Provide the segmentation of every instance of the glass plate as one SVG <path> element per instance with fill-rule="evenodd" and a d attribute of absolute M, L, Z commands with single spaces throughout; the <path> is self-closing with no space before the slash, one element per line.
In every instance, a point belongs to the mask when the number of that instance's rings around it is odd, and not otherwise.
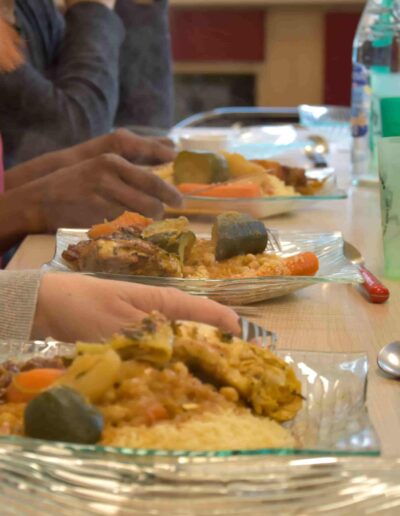
<path fill-rule="evenodd" d="M 276 336 L 272 332 L 267 332 L 268 344 L 280 356 L 293 367 L 302 384 L 302 391 L 305 401 L 302 409 L 291 422 L 284 423 L 294 436 L 297 444 L 295 449 L 229 450 L 209 452 L 150 450 L 84 445 L 61 444 L 76 451 L 133 456 L 153 455 L 158 456 L 220 456 L 266 454 L 270 455 L 283 454 L 348 454 L 375 455 L 379 454 L 379 442 L 368 416 L 366 397 L 368 362 L 366 355 L 362 353 L 340 353 L 284 350 L 275 349 Z M 73 344 L 63 343 L 50 339 L 44 341 L 20 342 L 21 341 L 0 342 L 0 362 L 11 359 L 22 361 L 38 356 L 70 355 L 74 348 Z M 258 335 L 267 331 L 256 324 L 246 320 L 242 327 L 242 337 Z M 0 442 L 8 441 L 17 442 L 22 438 L 14 437 L 1 437 Z M 43 441 L 24 439 L 38 445 L 43 447 Z"/>
<path fill-rule="evenodd" d="M 205 216 L 214 217 L 220 213 L 233 210 L 247 213 L 257 218 L 264 218 L 300 209 L 306 209 L 317 202 L 343 199 L 347 197 L 347 192 L 336 187 L 335 171 L 332 167 L 328 167 L 323 171 L 316 169 L 311 170 L 311 163 L 305 156 L 303 150 L 308 141 L 308 135 L 317 134 L 326 138 L 331 145 L 336 145 L 337 134 L 324 128 L 305 128 L 300 126 L 286 125 L 272 125 L 270 126 L 256 126 L 240 128 L 176 128 L 171 133 L 171 137 L 178 143 L 181 136 L 212 135 L 224 135 L 230 139 L 230 151 L 240 153 L 248 159 L 273 159 L 289 166 L 304 167 L 314 178 L 315 172 L 319 172 L 318 178 L 328 177 L 320 192 L 316 195 L 264 197 L 250 199 L 236 198 L 222 198 L 188 195 L 184 195 L 183 206 L 179 209 L 167 209 L 167 214 L 194 216 Z M 350 140 L 349 129 L 346 125 L 347 133 L 347 139 Z M 327 157 L 330 164 L 332 156 Z"/>
<path fill-rule="evenodd" d="M 400 459 L 324 457 L 300 458 L 274 457 L 255 457 L 160 459 L 152 461 L 140 458 L 130 461 L 105 459 L 97 456 L 90 459 L 83 455 L 51 445 L 35 446 L 23 443 L 4 443 L 0 455 L 0 500 L 2 516 L 41 516 L 45 515 L 72 516 L 105 515 L 128 516 L 265 516 L 272 513 L 281 516 L 317 515 L 398 515 L 400 510 Z"/>
<path fill-rule="evenodd" d="M 226 304 L 243 305 L 283 296 L 305 287 L 327 282 L 348 283 L 358 283 L 363 282 L 358 267 L 354 265 L 345 258 L 343 252 L 343 240 L 341 232 L 327 233 L 304 233 L 285 231 L 280 232 L 274 231 L 275 235 L 279 238 L 282 250 L 281 256 L 288 256 L 303 251 L 312 251 L 319 257 L 320 267 L 316 276 L 309 277 L 299 276 L 274 276 L 251 278 L 221 279 L 203 279 L 173 278 L 95 273 L 91 274 L 100 277 L 154 285 L 175 287 L 192 294 L 207 296 Z M 87 230 L 62 228 L 57 231 L 56 242 L 56 251 L 52 261 L 45 265 L 46 269 L 65 271 L 70 271 L 62 258 L 62 252 L 71 244 L 75 244 L 82 240 L 87 238 Z M 203 235 L 199 237 L 209 237 Z"/>
<path fill-rule="evenodd" d="M 369 419 L 366 405 L 367 357 L 360 353 L 328 353 L 280 350 L 276 352 L 295 367 L 306 401 L 302 410 L 290 425 L 293 433 L 300 438 L 300 449 L 229 450 L 218 452 L 168 452 L 160 450 L 131 449 L 96 446 L 83 446 L 15 437 L 0 437 L 0 497 L 2 514 L 79 514 L 139 514 L 195 516 L 212 515 L 266 514 L 267 509 L 276 509 L 278 514 L 303 514 L 307 508 L 318 514 L 338 509 L 395 507 L 400 505 L 400 462 L 386 463 L 377 459 L 363 460 L 359 457 L 379 455 L 379 442 Z M 0 362 L 12 358 L 22 360 L 38 355 L 53 356 L 58 353 L 68 354 L 74 345 L 48 341 L 0 343 Z M 339 457 L 358 456 L 347 460 Z"/>
<path fill-rule="evenodd" d="M 221 198 L 201 196 L 184 195 L 182 208 L 176 209 L 166 208 L 166 215 L 178 215 L 214 217 L 221 213 L 228 211 L 237 211 L 246 213 L 256 218 L 261 219 L 281 214 L 300 209 L 306 209 L 320 201 L 326 201 L 346 199 L 348 195 L 343 189 L 324 187 L 318 195 L 306 196 L 307 195 L 295 196 L 266 197 L 254 198 Z"/>

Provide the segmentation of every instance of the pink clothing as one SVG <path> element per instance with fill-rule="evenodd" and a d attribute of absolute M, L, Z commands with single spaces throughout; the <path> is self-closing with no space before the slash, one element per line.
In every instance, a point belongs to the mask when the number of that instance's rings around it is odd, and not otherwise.
<path fill-rule="evenodd" d="M 3 153 L 3 148 L 1 136 L 0 137 L 0 193 L 3 193 L 4 191 L 4 172 Z"/>
<path fill-rule="evenodd" d="M 4 171 L 3 152 L 3 148 L 1 136 L 0 134 L 0 194 L 4 192 Z M 0 253 L 0 269 L 2 269 L 2 257 Z"/>

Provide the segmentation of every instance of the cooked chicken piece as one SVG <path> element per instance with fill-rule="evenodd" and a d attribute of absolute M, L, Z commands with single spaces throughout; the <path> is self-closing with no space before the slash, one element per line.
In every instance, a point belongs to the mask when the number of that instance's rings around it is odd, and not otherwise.
<path fill-rule="evenodd" d="M 254 162 L 262 166 L 267 170 L 273 175 L 277 177 L 287 185 L 294 187 L 297 192 L 303 193 L 301 189 L 307 188 L 307 179 L 304 168 L 297 167 L 293 167 L 282 165 L 277 162 L 268 160 L 251 160 Z"/>
<path fill-rule="evenodd" d="M 114 335 L 107 343 L 116 351 L 117 351 L 123 360 L 138 360 L 152 363 L 158 365 L 163 365 L 169 361 L 172 356 L 174 335 L 170 322 L 163 315 L 153 311 L 149 316 L 144 318 L 141 322 L 132 324 L 124 328 L 118 333 Z"/>
<path fill-rule="evenodd" d="M 158 276 L 182 277 L 181 263 L 175 255 L 170 254 L 153 244 L 131 234 L 124 229 L 107 237 L 94 240 L 81 241 L 77 244 L 71 245 L 61 255 L 71 268 L 83 272 L 102 272 L 107 273 Z"/>
<path fill-rule="evenodd" d="M 218 386 L 229 386 L 236 389 L 244 401 L 250 405 L 256 414 L 268 416 L 278 421 L 285 421 L 293 418 L 300 409 L 302 404 L 301 385 L 292 368 L 281 359 L 267 350 L 224 333 L 214 329 L 205 329 L 203 325 L 197 325 L 197 331 L 195 327 L 196 323 L 176 323 L 173 358 L 185 363 L 193 373 Z"/>
<path fill-rule="evenodd" d="M 167 364 L 172 358 L 172 362 L 183 362 L 195 376 L 221 389 L 231 389 L 229 393 L 232 399 L 241 398 L 241 402 L 249 405 L 257 415 L 267 416 L 279 422 L 292 419 L 302 406 L 301 385 L 292 368 L 273 353 L 254 344 L 249 343 L 209 325 L 186 321 L 169 322 L 161 313 L 153 312 L 141 322 L 133 324 L 128 328 L 115 335 L 107 343 L 124 358 L 145 360 L 160 366 Z M 171 350 L 171 338 L 174 344 Z"/>

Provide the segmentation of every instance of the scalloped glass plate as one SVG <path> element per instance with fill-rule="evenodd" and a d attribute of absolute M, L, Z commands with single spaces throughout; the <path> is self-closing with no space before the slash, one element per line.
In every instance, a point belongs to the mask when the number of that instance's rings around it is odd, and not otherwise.
<path fill-rule="evenodd" d="M 224 279 L 169 278 L 150 276 L 142 276 L 95 273 L 91 274 L 100 277 L 154 285 L 175 287 L 192 294 L 206 296 L 226 304 L 240 305 L 258 302 L 286 295 L 305 287 L 328 282 L 357 284 L 363 281 L 358 268 L 346 259 L 343 253 L 343 238 L 341 232 L 325 233 L 305 233 L 285 231 L 273 231 L 280 242 L 282 250 L 281 255 L 288 256 L 304 251 L 312 251 L 319 257 L 320 267 L 318 273 L 313 277 L 297 276 L 275 276 L 248 278 Z M 70 271 L 62 258 L 62 252 L 71 244 L 75 244 L 87 238 L 87 230 L 62 228 L 57 231 L 56 242 L 56 251 L 52 261 L 44 266 L 47 269 L 66 271 Z M 207 234 L 198 236 L 208 238 Z"/>
<path fill-rule="evenodd" d="M 293 453 L 304 454 L 375 454 L 379 454 L 379 442 L 369 419 L 366 404 L 366 391 L 368 367 L 367 356 L 362 353 L 340 353 L 280 350 L 275 349 L 276 336 L 250 321 L 242 320 L 242 337 L 265 336 L 264 344 L 269 346 L 288 363 L 292 365 L 302 384 L 302 393 L 305 398 L 304 406 L 293 420 L 284 425 L 290 429 L 296 440 L 296 449 L 228 450 L 213 452 L 172 452 L 160 450 L 143 450 L 97 446 L 86 446 L 63 444 L 63 446 L 78 451 L 106 453 L 115 453 L 125 455 L 220 456 L 258 454 L 289 454 Z M 47 339 L 47 341 L 19 342 L 0 342 L 0 362 L 11 359 L 22 361 L 37 356 L 51 357 L 58 354 L 70 355 L 75 345 Z M 10 438 L 15 442 L 21 438 Z"/>
<path fill-rule="evenodd" d="M 261 219 L 301 209 L 306 209 L 318 202 L 347 199 L 347 192 L 336 185 L 336 176 L 334 167 L 328 167 L 320 169 L 313 169 L 304 154 L 304 146 L 309 142 L 308 135 L 317 133 L 324 137 L 336 148 L 336 141 L 350 140 L 350 134 L 348 124 L 341 124 L 333 127 L 319 126 L 317 130 L 290 125 L 256 126 L 240 128 L 178 128 L 173 130 L 171 135 L 177 142 L 181 136 L 202 135 L 225 135 L 232 141 L 229 148 L 230 152 L 237 152 L 249 159 L 273 159 L 285 165 L 306 168 L 306 174 L 313 178 L 325 181 L 321 190 L 314 195 L 284 196 L 277 196 L 246 199 L 240 198 L 223 198 L 189 195 L 184 195 L 182 208 L 176 209 L 167 209 L 167 214 L 194 216 L 214 217 L 223 212 L 232 210 L 246 213 Z M 329 164 L 332 160 L 332 153 L 327 158 Z"/>
<path fill-rule="evenodd" d="M 311 458 L 265 457 L 197 458 L 178 459 L 170 458 L 123 460 L 118 461 L 96 456 L 92 458 L 52 445 L 33 445 L 29 443 L 5 443 L 0 450 L 0 499 L 2 516 L 55 514 L 59 516 L 116 515 L 121 516 L 150 514 L 154 516 L 264 516 L 269 513 L 284 516 L 315 515 L 398 515 L 400 510 L 400 460 L 356 457 L 315 457 Z"/>
<path fill-rule="evenodd" d="M 216 452 L 189 452 L 85 446 L 15 437 L 0 437 L 0 495 L 2 514 L 97 514 L 212 515 L 265 514 L 267 508 L 278 510 L 278 514 L 299 514 L 307 507 L 318 513 L 335 509 L 384 505 L 393 507 L 400 503 L 400 491 L 397 484 L 400 480 L 400 463 L 392 472 L 378 459 L 367 461 L 360 456 L 373 457 L 379 455 L 379 441 L 369 419 L 366 405 L 367 359 L 363 353 L 327 353 L 300 351 L 274 350 L 294 367 L 301 381 L 305 399 L 304 407 L 289 426 L 299 442 L 296 449 L 227 450 Z M 45 341 L 0 343 L 0 362 L 11 358 L 22 360 L 38 355 L 51 356 L 70 353 L 72 345 L 49 340 Z M 262 329 L 249 323 L 246 332 L 259 334 Z M 375 480 L 376 475 L 382 475 L 382 484 Z M 349 461 L 338 457 L 358 456 Z M 389 505 L 388 493 L 394 497 Z M 368 467 L 372 476 L 368 478 Z"/>
<path fill-rule="evenodd" d="M 226 211 L 237 211 L 246 213 L 258 219 L 262 219 L 289 212 L 300 209 L 306 209 L 318 202 L 346 199 L 348 194 L 343 190 L 335 187 L 336 188 L 328 189 L 323 188 L 318 195 L 283 196 L 252 198 L 221 198 L 202 196 L 184 195 L 182 208 L 166 210 L 167 215 L 176 215 L 214 217 Z"/>
<path fill-rule="evenodd" d="M 263 516 L 269 514 L 284 516 L 315 515 L 397 515 L 400 510 L 400 459 L 324 457 L 260 457 L 192 458 L 180 459 L 168 458 L 124 460 L 116 461 L 106 457 L 87 457 L 53 445 L 30 446 L 24 443 L 4 443 L 0 456 L 0 503 L 3 516 L 56 514 L 60 516 L 114 515 L 123 516 L 143 515 L 162 516 Z"/>

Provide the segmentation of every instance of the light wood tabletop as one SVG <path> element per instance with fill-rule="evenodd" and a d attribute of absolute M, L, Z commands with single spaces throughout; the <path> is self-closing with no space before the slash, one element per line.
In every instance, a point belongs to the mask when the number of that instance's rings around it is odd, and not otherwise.
<path fill-rule="evenodd" d="M 370 365 L 368 389 L 368 404 L 370 415 L 381 440 L 382 455 L 400 457 L 400 381 L 388 379 L 376 368 L 376 356 L 382 345 L 394 340 L 400 340 L 400 281 L 383 280 L 392 293 L 389 301 L 382 305 L 370 304 L 354 286 L 331 284 L 315 285 L 293 295 L 280 298 L 257 305 L 257 314 L 254 308 L 244 309 L 244 314 L 279 334 L 279 347 L 306 350 L 353 352 L 363 351 L 368 354 Z M 268 219 L 268 226 L 280 229 L 294 229 L 314 231 L 342 231 L 344 238 L 357 247 L 364 256 L 366 264 L 373 272 L 382 277 L 383 261 L 380 223 L 379 192 L 377 187 L 349 187 L 348 199 L 320 202 L 307 209 Z M 54 237 L 47 235 L 33 235 L 27 237 L 8 266 L 9 269 L 37 268 L 51 259 L 54 251 Z M 348 187 L 349 166 L 348 154 L 336 156 L 339 186 Z M 203 232 L 208 229 L 204 223 L 195 222 L 194 228 Z"/>

